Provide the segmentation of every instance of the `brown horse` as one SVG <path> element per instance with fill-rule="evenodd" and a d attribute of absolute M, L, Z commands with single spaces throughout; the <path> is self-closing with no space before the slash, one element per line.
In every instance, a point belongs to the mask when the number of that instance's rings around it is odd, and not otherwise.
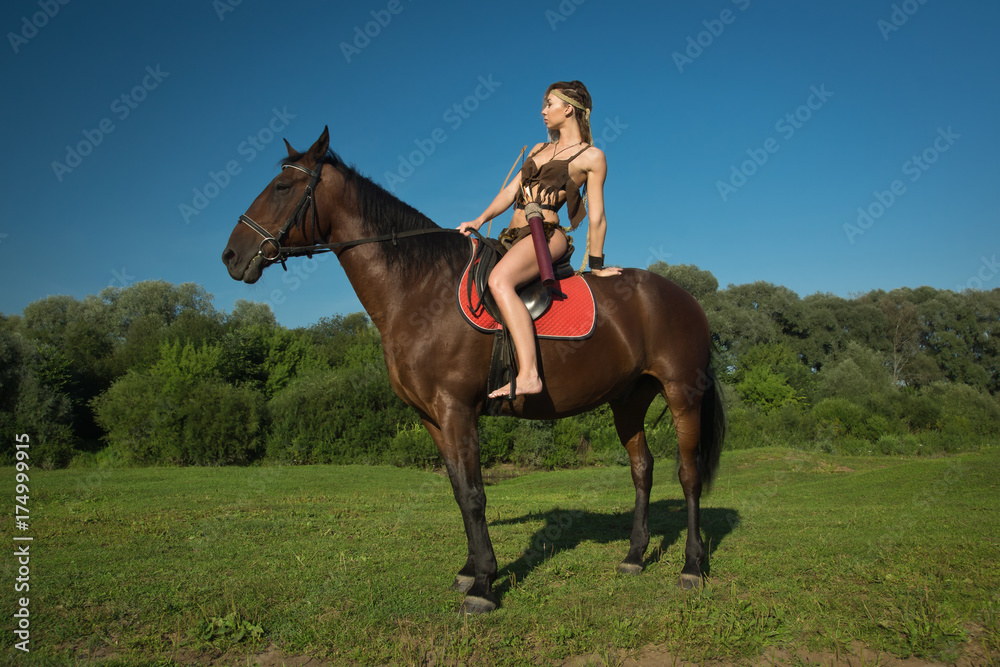
<path fill-rule="evenodd" d="M 471 241 L 452 230 L 443 229 L 357 172 L 330 150 L 327 129 L 305 154 L 290 147 L 280 174 L 262 191 L 234 229 L 222 257 L 231 277 L 251 284 L 258 280 L 265 267 L 294 255 L 326 249 L 335 251 L 363 306 L 379 330 L 392 387 L 405 402 L 416 409 L 444 459 L 468 538 L 468 557 L 453 585 L 467 594 L 461 608 L 471 613 L 492 611 L 498 603 L 491 589 L 498 569 L 485 518 L 486 499 L 480 465 L 477 421 L 485 406 L 492 336 L 475 331 L 462 317 L 456 305 L 456 288 L 470 255 Z M 719 387 L 709 366 L 711 343 L 706 315 L 694 298 L 675 284 L 645 270 L 626 270 L 619 276 L 600 278 L 587 273 L 600 315 L 593 336 L 581 342 L 538 340 L 539 362 L 545 384 L 544 392 L 506 402 L 505 413 L 529 419 L 551 419 L 575 415 L 609 402 L 620 439 L 628 451 L 635 490 L 634 520 L 628 553 L 618 571 L 638 575 L 649 540 L 648 513 L 653 463 L 646 441 L 643 421 L 653 398 L 661 393 L 669 405 L 678 436 L 679 477 L 686 501 L 688 531 L 680 583 L 685 589 L 700 586 L 704 551 L 699 522 L 701 492 L 713 479 L 725 434 L 725 420 Z"/>

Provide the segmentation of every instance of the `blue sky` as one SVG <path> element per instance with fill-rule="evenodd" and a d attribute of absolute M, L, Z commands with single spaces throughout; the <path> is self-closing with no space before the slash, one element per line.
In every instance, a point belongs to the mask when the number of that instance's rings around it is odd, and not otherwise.
<path fill-rule="evenodd" d="M 658 259 L 708 269 L 725 285 L 763 280 L 786 286 L 803 296 L 821 291 L 846 296 L 880 287 L 1000 288 L 1000 199 L 1000 123 L 1000 5 L 993 0 L 947 3 L 942 0 L 808 2 L 748 0 L 617 4 L 598 0 L 474 3 L 383 0 L 360 2 L 221 0 L 86 3 L 79 0 L 12 0 L 2 5 L 5 158 L 0 167 L 6 207 L 0 222 L 0 313 L 19 313 L 29 302 L 53 294 L 85 295 L 147 279 L 200 283 L 215 296 L 215 307 L 228 312 L 237 298 L 269 302 L 282 325 L 301 327 L 326 316 L 362 310 L 336 259 L 293 260 L 287 274 L 272 266 L 256 286 L 231 281 L 219 257 L 238 217 L 275 174 L 285 152 L 281 137 L 303 150 L 329 125 L 332 145 L 346 160 L 442 225 L 453 226 L 478 214 L 491 201 L 521 147 L 546 139 L 539 113 L 542 93 L 551 81 L 580 78 L 592 92 L 594 136 L 607 154 L 608 262 L 643 267 Z M 493 236 L 510 218 L 506 214 L 493 222 Z"/>

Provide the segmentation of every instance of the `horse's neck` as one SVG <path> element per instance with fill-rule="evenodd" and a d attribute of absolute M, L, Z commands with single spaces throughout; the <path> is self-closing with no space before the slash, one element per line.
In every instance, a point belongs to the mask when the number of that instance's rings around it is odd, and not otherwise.
<path fill-rule="evenodd" d="M 413 275 L 389 265 L 383 245 L 392 241 L 376 241 L 347 248 L 339 253 L 340 262 L 366 312 L 384 336 L 392 332 L 406 331 L 405 336 L 421 337 L 434 328 L 420 324 L 431 324 L 434 318 L 443 315 L 446 309 L 454 303 L 454 291 L 458 278 L 450 267 L 442 264 Z M 324 206 L 331 214 L 325 226 L 330 242 L 346 242 L 379 235 L 365 230 L 372 228 L 361 219 L 352 195 L 345 199 L 331 197 Z"/>
<path fill-rule="evenodd" d="M 399 290 L 392 289 L 392 272 L 386 264 L 379 250 L 374 243 L 346 248 L 340 255 L 340 262 L 362 305 L 376 327 L 382 332 L 391 323 L 392 315 L 398 311 L 402 304 Z"/>
<path fill-rule="evenodd" d="M 380 243 L 390 243 L 383 241 L 364 244 L 345 249 L 340 255 L 340 262 L 364 309 L 383 336 L 394 333 L 405 339 L 416 340 L 433 331 L 433 322 L 455 304 L 455 291 L 458 280 L 452 269 L 443 263 L 423 272 L 408 276 L 398 268 L 389 266 Z M 366 237 L 359 226 L 349 233 L 355 234 L 348 240 Z"/>

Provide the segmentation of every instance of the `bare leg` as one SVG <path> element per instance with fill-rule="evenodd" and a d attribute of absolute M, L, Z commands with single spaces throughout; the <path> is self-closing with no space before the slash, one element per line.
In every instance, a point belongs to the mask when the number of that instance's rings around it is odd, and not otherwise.
<path fill-rule="evenodd" d="M 542 391 L 543 385 L 538 372 L 534 326 L 527 309 L 515 291 L 518 287 L 539 276 L 538 264 L 530 237 L 521 240 L 510 249 L 495 267 L 489 278 L 489 288 L 502 314 L 517 351 L 518 373 L 516 379 L 516 391 L 518 395 L 535 394 Z M 553 258 L 561 258 L 568 246 L 566 236 L 558 230 L 549 241 L 549 250 Z M 510 384 L 491 392 L 490 397 L 503 397 L 510 394 Z"/>

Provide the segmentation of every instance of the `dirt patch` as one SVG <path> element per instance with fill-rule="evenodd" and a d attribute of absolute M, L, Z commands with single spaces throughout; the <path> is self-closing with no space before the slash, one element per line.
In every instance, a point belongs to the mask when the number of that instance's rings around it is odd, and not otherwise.
<path fill-rule="evenodd" d="M 583 667 L 613 665 L 624 667 L 732 667 L 737 665 L 748 667 L 802 667 L 808 665 L 819 665 L 835 667 L 978 667 L 997 664 L 997 656 L 990 656 L 977 644 L 968 644 L 954 662 L 936 662 L 918 658 L 900 658 L 891 654 L 874 651 L 855 641 L 847 652 L 824 652 L 800 650 L 772 649 L 755 658 L 740 660 L 715 660 L 709 659 L 694 661 L 685 660 L 659 646 L 648 646 L 634 652 L 611 657 L 611 661 L 597 654 L 575 656 L 556 664 L 560 667 Z"/>
<path fill-rule="evenodd" d="M 489 486 L 505 481 L 529 474 L 537 471 L 526 467 L 509 464 L 500 464 L 483 470 L 482 473 L 484 485 Z"/>
<path fill-rule="evenodd" d="M 240 658 L 239 664 L 252 665 L 262 667 L 333 667 L 334 663 L 307 656 L 289 656 L 275 646 L 271 645 L 263 652 Z M 219 665 L 238 664 L 220 662 L 215 664 Z"/>

